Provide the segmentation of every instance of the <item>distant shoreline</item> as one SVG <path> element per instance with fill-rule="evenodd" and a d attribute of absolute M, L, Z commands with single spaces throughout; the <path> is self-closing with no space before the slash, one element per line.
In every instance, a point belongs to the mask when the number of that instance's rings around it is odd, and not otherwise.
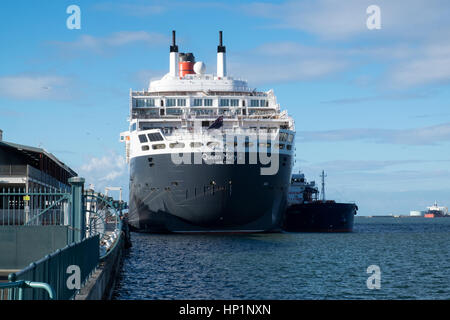
<path fill-rule="evenodd" d="M 356 217 L 365 218 L 424 218 L 424 216 L 420 216 L 402 215 L 378 215 L 366 216 L 360 215 Z"/>

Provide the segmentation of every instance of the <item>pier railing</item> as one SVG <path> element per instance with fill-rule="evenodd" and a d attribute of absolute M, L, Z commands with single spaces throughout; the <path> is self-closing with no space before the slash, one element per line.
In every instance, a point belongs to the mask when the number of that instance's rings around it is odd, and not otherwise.
<path fill-rule="evenodd" d="M 34 188 L 26 192 L 24 188 L 0 188 L 0 225 L 63 225 L 68 224 L 69 214 L 69 203 L 71 194 L 60 190 L 55 192 L 46 192 L 46 190 L 41 188 Z"/>
<path fill-rule="evenodd" d="M 101 262 L 117 250 L 121 250 L 121 246 L 124 242 L 124 235 L 122 210 L 127 208 L 126 202 L 118 201 L 92 190 L 84 191 L 84 179 L 79 177 L 70 178 L 71 191 L 67 193 L 63 192 L 47 192 L 41 190 L 7 189 L 0 190 L 0 225 L 21 226 L 25 228 L 30 225 L 44 226 L 49 225 L 62 225 L 68 227 L 67 246 L 52 253 L 32 263 L 21 271 L 9 275 L 9 283 L 0 285 L 0 299 L 18 299 L 31 300 L 54 299 L 72 299 L 79 288 L 73 287 L 70 281 L 72 271 L 74 281 L 82 287 L 84 283 Z"/>
<path fill-rule="evenodd" d="M 0 300 L 23 300 L 24 289 L 43 289 L 47 292 L 49 299 L 55 299 L 55 294 L 53 288 L 49 284 L 40 282 L 25 281 L 21 280 L 19 281 L 4 283 L 0 283 Z"/>
<path fill-rule="evenodd" d="M 95 270 L 98 265 L 99 259 L 99 234 L 79 242 L 73 243 L 37 261 L 32 263 L 24 269 L 16 273 L 11 273 L 9 276 L 10 284 L 3 285 L 8 288 L 8 299 L 13 300 L 45 300 L 50 299 L 65 300 L 72 299 L 84 283 Z M 43 288 L 47 290 L 37 290 L 34 288 Z M 52 290 L 52 294 L 48 293 Z"/>

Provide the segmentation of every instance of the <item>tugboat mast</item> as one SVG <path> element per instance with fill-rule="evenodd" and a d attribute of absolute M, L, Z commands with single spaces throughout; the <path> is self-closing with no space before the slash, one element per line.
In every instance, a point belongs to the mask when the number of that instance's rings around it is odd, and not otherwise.
<path fill-rule="evenodd" d="M 322 196 L 322 201 L 325 202 L 325 177 L 328 176 L 324 173 L 324 169 L 320 177 L 322 178 L 322 192 L 321 190 Z"/>

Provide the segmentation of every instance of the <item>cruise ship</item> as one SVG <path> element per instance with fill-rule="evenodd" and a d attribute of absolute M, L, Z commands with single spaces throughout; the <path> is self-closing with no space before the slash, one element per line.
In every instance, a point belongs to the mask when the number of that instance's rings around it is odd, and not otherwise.
<path fill-rule="evenodd" d="M 178 52 L 173 30 L 169 56 L 169 72 L 159 80 L 151 81 L 146 91 L 130 91 L 130 105 L 129 130 L 121 133 L 120 139 L 125 145 L 127 161 L 130 167 L 129 198 L 129 222 L 132 230 L 141 232 L 166 233 L 217 232 L 221 233 L 262 232 L 280 231 L 283 215 L 286 208 L 293 161 L 295 133 L 294 121 L 279 105 L 272 89 L 266 92 L 248 86 L 247 81 L 233 78 L 227 74 L 226 61 L 226 49 L 222 41 L 222 31 L 219 32 L 219 44 L 217 48 L 217 74 L 206 72 L 205 62 L 197 61 L 193 53 Z"/>

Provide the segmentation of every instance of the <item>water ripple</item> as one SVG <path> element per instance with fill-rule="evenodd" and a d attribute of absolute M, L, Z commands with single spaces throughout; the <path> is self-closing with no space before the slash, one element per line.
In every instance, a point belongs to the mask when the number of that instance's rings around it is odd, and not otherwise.
<path fill-rule="evenodd" d="M 349 234 L 293 233 L 236 235 L 164 235 L 132 234 L 133 247 L 127 252 L 117 286 L 114 293 L 114 299 L 449 299 L 450 295 L 450 237 L 450 219 L 390 218 L 359 218 L 355 222 L 355 231 Z M 381 268 L 381 289 L 367 289 L 366 281 L 369 276 L 366 272 L 367 267 L 374 264 Z"/>

